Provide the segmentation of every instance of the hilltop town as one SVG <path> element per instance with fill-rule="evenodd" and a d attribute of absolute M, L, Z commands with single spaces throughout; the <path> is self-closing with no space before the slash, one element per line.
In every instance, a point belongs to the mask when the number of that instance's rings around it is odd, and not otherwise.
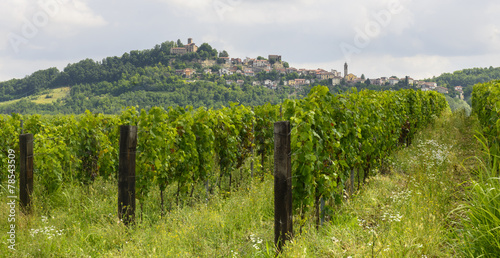
<path fill-rule="evenodd" d="M 0 83 L 0 113 L 10 114 L 14 112 L 32 114 L 82 113 L 86 111 L 114 114 L 119 113 L 124 106 L 135 106 L 146 109 L 156 106 L 167 108 L 173 106 L 184 106 L 217 108 L 237 103 L 254 106 L 280 103 L 286 99 L 299 99 L 305 97 L 314 86 L 321 85 L 327 86 L 333 94 L 351 89 L 388 90 L 411 89 L 426 91 L 436 91 L 446 95 L 447 101 L 461 104 L 460 98 L 470 103 L 472 89 L 475 84 L 500 78 L 500 68 L 472 68 L 443 74 L 432 79 L 416 80 L 409 76 L 399 78 L 392 76 L 366 79 L 364 74 L 351 71 L 349 64 L 344 63 L 343 70 L 318 68 L 314 69 L 297 68 L 292 66 L 278 54 L 244 58 L 230 57 L 226 50 L 219 51 L 205 42 L 198 46 L 193 39 L 189 38 L 186 45 L 179 40 L 162 42 L 150 49 L 132 50 L 120 56 L 111 56 L 98 61 L 87 58 L 72 64 L 68 64 L 62 71 L 55 67 L 37 71 L 21 79 L 13 79 Z"/>
<path fill-rule="evenodd" d="M 235 75 L 242 75 L 239 80 L 226 79 L 226 85 L 235 84 L 242 85 L 247 82 L 254 86 L 261 85 L 271 89 L 277 89 L 280 85 L 298 89 L 316 83 L 333 86 L 343 85 L 352 86 L 358 85 L 391 86 L 399 85 L 427 91 L 433 90 L 445 94 L 449 93 L 448 88 L 440 86 L 435 82 L 414 79 L 409 76 L 402 78 L 398 78 L 394 76 L 369 79 L 363 75 L 359 76 L 349 72 L 347 63 L 344 64 L 344 69 L 343 73 L 333 69 L 329 71 L 321 68 L 313 69 L 309 69 L 290 67 L 288 63 L 283 61 L 281 55 L 270 54 L 267 58 L 261 56 L 254 58 L 246 57 L 245 59 L 239 58 L 230 58 L 226 51 L 226 55 L 220 55 L 214 60 L 207 60 L 199 61 L 202 66 L 198 69 L 190 68 L 176 69 L 176 74 L 182 76 L 190 81 L 203 78 L 203 75 L 216 75 L 220 77 Z M 197 51 L 198 47 L 194 42 L 192 38 L 188 38 L 188 44 L 178 47 L 174 47 L 169 50 L 172 55 L 183 55 Z M 454 89 L 457 97 L 464 98 L 462 86 L 455 86 Z M 268 74 L 273 73 L 278 76 L 255 76 L 260 73 L 264 73 Z M 261 77 L 269 77 L 264 79 Z"/>

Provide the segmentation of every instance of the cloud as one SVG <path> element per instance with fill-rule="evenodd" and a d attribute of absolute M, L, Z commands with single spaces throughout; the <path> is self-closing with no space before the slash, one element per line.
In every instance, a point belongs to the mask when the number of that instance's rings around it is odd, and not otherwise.
<path fill-rule="evenodd" d="M 59 7 L 61 9 L 57 12 L 55 12 L 51 20 L 51 26 L 49 26 L 47 30 L 53 37 L 68 37 L 77 34 L 80 29 L 85 28 L 92 28 L 101 27 L 107 25 L 108 23 L 103 17 L 97 14 L 90 8 L 84 0 L 57 0 L 61 3 Z"/>
<path fill-rule="evenodd" d="M 158 0 L 178 7 L 182 9 L 186 8 L 191 9 L 203 9 L 210 5 L 211 1 L 212 3 L 214 1 L 200 0 L 192 0 L 188 1 L 184 0 Z M 236 1 L 231 1 L 234 2 L 238 2 Z"/>
<path fill-rule="evenodd" d="M 40 70 L 44 70 L 53 67 L 57 67 L 60 71 L 68 64 L 66 60 L 37 59 L 32 60 L 28 60 L 12 58 L 3 58 L 0 64 L 0 82 L 9 80 L 13 78 L 23 78 L 27 75 L 31 74 L 36 71 Z"/>
<path fill-rule="evenodd" d="M 314 0 L 148 0 L 138 3 L 132 0 L 112 1 L 86 0 L 40 0 L 41 4 L 55 2 L 59 4 L 44 26 L 40 26 L 35 36 L 28 38 L 28 43 L 20 45 L 21 51 L 15 55 L 8 39 L 9 32 L 22 36 L 26 20 L 32 23 L 35 16 L 43 24 L 42 16 L 36 16 L 40 11 L 51 14 L 33 0 L 2 0 L 0 4 L 0 65 L 15 77 L 32 73 L 41 64 L 35 60 L 54 60 L 57 66 L 89 57 L 99 59 L 108 56 L 120 55 L 129 50 L 150 48 L 164 41 L 191 38 L 199 45 L 205 41 L 220 51 L 227 50 L 232 57 L 254 57 L 258 55 L 279 54 L 294 67 L 306 64 L 312 68 L 341 69 L 345 59 L 340 47 L 342 43 L 350 44 L 359 48 L 359 52 L 353 56 L 352 63 L 353 73 L 357 69 L 368 76 L 390 76 L 392 71 L 399 76 L 410 75 L 417 78 L 451 69 L 493 65 L 500 66 L 499 59 L 489 58 L 500 52 L 500 2 L 491 0 L 480 1 L 452 0 L 380 0 L 376 1 L 362 0 L 346 1 Z M 367 28 L 377 30 L 369 35 L 369 43 L 361 47 L 356 46 L 355 41 L 359 31 L 366 33 Z M 390 11 L 395 2 L 402 6 L 392 13 L 388 21 L 383 15 Z M 16 62 L 15 69 L 9 69 L 9 62 Z M 3 75 L 8 77 L 6 70 L 2 70 Z M 380 28 L 373 27 L 376 22 Z"/>
<path fill-rule="evenodd" d="M 40 0 L 33 4 L 33 1 L 25 0 L 4 0 L 1 5 L 0 12 L 2 25 L 0 28 L 0 50 L 6 50 L 9 46 L 17 53 L 21 45 L 27 45 L 32 48 L 41 48 L 38 46 L 34 46 L 33 40 L 45 33 L 54 38 L 61 38 L 70 37 L 79 33 L 81 29 L 100 27 L 107 24 L 104 18 L 96 14 L 93 10 L 89 8 L 86 2 L 82 0 Z"/>

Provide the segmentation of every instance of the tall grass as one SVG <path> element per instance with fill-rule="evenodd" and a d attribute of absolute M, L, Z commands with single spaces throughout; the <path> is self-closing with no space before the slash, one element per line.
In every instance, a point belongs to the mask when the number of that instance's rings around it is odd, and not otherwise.
<path fill-rule="evenodd" d="M 498 177 L 498 163 L 500 158 L 490 153 L 488 148 L 487 139 L 479 136 L 478 141 L 482 144 L 485 154 L 483 159 L 478 158 L 481 165 L 477 171 L 476 177 L 471 179 L 470 196 L 467 203 L 457 210 L 466 214 L 462 222 L 463 228 L 458 231 L 460 236 L 463 240 L 462 251 L 464 255 L 472 257 L 496 257 L 500 256 L 500 177 Z"/>

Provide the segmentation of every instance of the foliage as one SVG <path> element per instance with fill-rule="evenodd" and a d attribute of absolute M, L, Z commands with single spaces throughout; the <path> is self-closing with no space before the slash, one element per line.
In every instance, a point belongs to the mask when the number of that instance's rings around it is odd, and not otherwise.
<path fill-rule="evenodd" d="M 481 166 L 477 171 L 477 176 L 471 179 L 471 184 L 470 189 L 471 195 L 467 203 L 457 210 L 464 212 L 466 217 L 462 221 L 463 229 L 458 233 L 463 239 L 462 251 L 464 255 L 475 257 L 492 257 L 496 255 L 500 252 L 500 208 L 500 168 L 499 164 L 500 144 L 500 81 L 490 81 L 492 82 L 478 84 L 474 85 L 472 96 L 472 108 L 473 114 L 477 117 L 480 127 L 476 137 L 482 145 L 482 149 L 485 154 L 482 159 L 478 157 L 481 162 Z"/>
<path fill-rule="evenodd" d="M 446 96 L 446 99 L 449 105 L 452 112 L 463 110 L 465 111 L 466 115 L 470 115 L 472 110 L 469 104 L 465 101 L 461 99 L 449 97 L 450 96 Z"/>
<path fill-rule="evenodd" d="M 225 50 L 223 50 L 223 51 L 219 53 L 219 57 L 229 57 L 229 55 L 227 51 Z"/>
<path fill-rule="evenodd" d="M 0 101 L 4 101 L 16 99 L 30 95 L 36 94 L 43 90 L 53 88 L 80 85 L 88 85 L 100 88 L 104 84 L 108 86 L 135 74 L 141 74 L 141 69 L 145 69 L 163 64 L 168 64 L 177 57 L 170 54 L 170 48 L 174 47 L 175 42 L 168 41 L 153 47 L 155 48 L 139 51 L 135 50 L 128 53 L 124 53 L 121 57 L 108 57 L 100 61 L 95 61 L 91 59 L 85 59 L 73 64 L 68 64 L 62 72 L 55 68 L 51 68 L 44 70 L 37 71 L 30 75 L 22 79 L 14 79 L 0 83 Z M 213 49 L 209 44 L 203 43 L 199 48 L 197 53 L 190 53 L 180 56 L 180 61 L 192 61 L 199 58 L 210 59 L 215 59 L 217 56 L 217 50 Z M 106 86 L 101 92 L 111 93 Z M 189 68 L 194 66 L 194 64 L 190 64 Z"/>
<path fill-rule="evenodd" d="M 462 86 L 464 89 L 464 93 L 465 99 L 469 99 L 473 90 L 473 87 L 475 84 L 488 82 L 492 80 L 496 80 L 500 79 L 500 67 L 495 68 L 490 66 L 489 68 L 473 68 L 456 71 L 452 73 L 444 73 L 437 77 L 431 79 L 427 79 L 427 81 L 432 81 L 436 82 L 439 86 L 447 87 L 450 92 L 454 92 L 453 87 L 458 86 Z"/>
<path fill-rule="evenodd" d="M 486 146 L 490 154 L 496 157 L 500 156 L 500 81 L 491 81 L 493 82 L 479 84 L 475 85 L 472 95 L 472 108 L 474 115 L 476 115 L 479 120 L 482 135 L 486 138 Z M 498 164 L 497 166 L 494 170 L 499 170 Z"/>
<path fill-rule="evenodd" d="M 255 106 L 269 102 L 277 105 L 279 99 L 288 98 L 288 92 L 279 92 L 260 86 L 251 86 L 250 82 L 242 87 L 232 85 L 228 85 L 211 77 L 211 81 L 198 81 L 190 83 L 185 82 L 182 77 L 175 74 L 175 70 L 171 66 L 157 65 L 139 69 L 133 74 L 124 74 L 120 80 L 112 82 L 105 81 L 94 83 L 78 84 L 71 87 L 70 95 L 62 101 L 51 104 L 38 105 L 25 99 L 9 105 L 0 105 L 0 113 L 11 113 L 34 114 L 38 113 L 49 114 L 59 114 L 84 113 L 87 109 L 95 113 L 118 114 L 125 106 L 139 106 L 147 110 L 155 106 L 160 106 L 166 109 L 170 106 L 187 106 L 191 105 L 196 108 L 202 107 L 217 108 L 228 106 L 230 102 L 239 102 L 243 104 Z"/>
<path fill-rule="evenodd" d="M 42 195 L 43 187 L 39 184 L 34 184 L 33 214 L 27 215 L 20 213 L 16 215 L 16 251 L 10 251 L 5 244 L 0 246 L 0 251 L 4 256 L 27 257 L 65 256 L 126 257 L 172 256 L 193 257 L 275 257 L 273 246 L 273 178 L 267 174 L 262 182 L 256 179 L 224 198 L 215 195 L 208 201 L 196 189 L 193 204 L 172 208 L 166 216 L 160 217 L 160 189 L 153 184 L 147 195 L 138 201 L 144 206 L 144 214 L 133 227 L 125 227 L 116 217 L 116 180 L 98 177 L 92 184 L 84 185 L 63 182 L 60 190 L 50 195 Z M 283 251 L 278 257 L 456 257 L 467 256 L 457 252 L 456 245 L 465 243 L 464 239 L 454 239 L 450 232 L 456 227 L 455 218 L 449 212 L 457 202 L 468 196 L 459 183 L 464 179 L 452 168 L 468 155 L 464 151 L 473 151 L 469 129 L 465 138 L 452 120 L 440 118 L 434 126 L 417 135 L 412 146 L 397 151 L 391 156 L 393 173 L 373 176 L 356 197 L 342 205 L 318 231 L 313 222 L 307 222 L 301 234 L 296 231 L 293 241 L 287 242 Z M 165 189 L 166 202 L 174 202 L 177 189 L 174 183 Z M 7 218 L 10 209 L 7 202 L 0 202 L 0 217 Z M 438 153 L 446 154 L 442 165 L 427 169 L 430 164 L 437 164 L 441 159 Z M 8 228 L 10 223 L 5 219 L 0 221 L 0 227 Z M 7 193 L 0 190 L 0 198 L 6 199 Z M 38 183 L 42 175 L 37 174 L 34 181 Z"/>
<path fill-rule="evenodd" d="M 364 169 L 366 178 L 370 168 L 381 162 L 381 158 L 388 156 L 400 141 L 403 128 L 409 127 L 410 133 L 404 137 L 405 142 L 412 138 L 416 130 L 425 126 L 443 111 L 447 106 L 444 96 L 435 92 L 427 92 L 407 90 L 395 92 L 353 91 L 333 96 L 326 87 L 319 86 L 312 89 L 308 96 L 304 100 L 285 101 L 285 119 L 290 120 L 292 127 L 291 138 L 292 156 L 292 169 L 294 174 L 293 187 L 294 206 L 303 215 L 313 206 L 316 210 L 316 218 L 319 224 L 319 203 L 321 198 L 333 202 L 345 193 L 335 189 L 340 182 L 344 185 L 351 181 L 351 193 L 353 182 L 352 174 L 354 169 L 359 168 Z"/>

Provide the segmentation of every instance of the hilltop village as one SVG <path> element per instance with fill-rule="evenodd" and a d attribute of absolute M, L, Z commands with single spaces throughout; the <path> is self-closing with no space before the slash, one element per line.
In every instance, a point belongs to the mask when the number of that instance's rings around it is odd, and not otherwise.
<path fill-rule="evenodd" d="M 388 91 L 406 89 L 440 92 L 458 104 L 460 99 L 470 102 L 473 85 L 500 78 L 500 68 L 475 68 L 446 73 L 432 79 L 416 80 L 409 76 L 398 78 L 394 76 L 374 78 L 367 78 L 360 72 L 356 74 L 348 63 L 344 63 L 342 69 L 309 69 L 293 67 L 278 54 L 244 58 L 232 57 L 224 50 L 220 51 L 205 43 L 198 45 L 190 37 L 185 45 L 181 40 L 161 42 L 150 49 L 132 50 L 120 56 L 109 56 L 97 62 L 89 58 L 67 65 L 62 71 L 55 67 L 37 71 L 21 79 L 14 79 L 0 83 L 0 113 L 8 114 L 17 112 L 38 114 L 81 113 L 87 111 L 114 114 L 120 113 L 123 106 L 136 106 L 147 109 L 156 106 L 168 107 L 173 106 L 184 106 L 217 108 L 236 103 L 255 106 L 280 103 L 285 99 L 300 99 L 307 95 L 313 87 L 320 85 L 328 87 L 333 94 L 353 89 L 361 90 Z"/>
<path fill-rule="evenodd" d="M 423 81 L 414 79 L 409 76 L 402 78 L 395 77 L 365 78 L 365 75 L 358 76 L 349 72 L 347 63 L 344 64 L 343 73 L 333 69 L 329 71 L 321 68 L 315 69 L 307 69 L 290 67 L 288 63 L 283 61 L 281 55 L 268 55 L 267 58 L 260 56 L 256 58 L 230 58 L 227 52 L 224 54 L 220 54 L 216 60 L 209 60 L 199 61 L 201 65 L 201 69 L 188 68 L 180 69 L 176 69 L 176 74 L 183 76 L 189 81 L 194 81 L 197 79 L 202 79 L 204 75 L 216 75 L 222 77 L 232 77 L 229 75 L 242 75 L 241 79 L 227 79 L 225 84 L 237 84 L 242 85 L 247 82 L 254 86 L 261 85 L 271 89 L 277 89 L 279 85 L 292 87 L 297 89 L 317 83 L 333 86 L 342 85 L 353 86 L 362 84 L 366 85 L 385 86 L 393 86 L 398 85 L 410 87 L 424 91 L 428 91 L 433 90 L 444 94 L 448 94 L 448 88 L 438 86 L 436 82 Z M 182 55 L 198 51 L 198 46 L 194 43 L 192 38 L 188 38 L 188 44 L 178 47 L 174 47 L 169 50 L 172 55 Z M 458 97 L 463 98 L 463 86 L 455 86 L 454 89 Z M 263 73 L 269 74 L 274 73 L 278 76 L 260 76 L 256 76 Z M 263 77 L 269 77 L 264 80 Z"/>

